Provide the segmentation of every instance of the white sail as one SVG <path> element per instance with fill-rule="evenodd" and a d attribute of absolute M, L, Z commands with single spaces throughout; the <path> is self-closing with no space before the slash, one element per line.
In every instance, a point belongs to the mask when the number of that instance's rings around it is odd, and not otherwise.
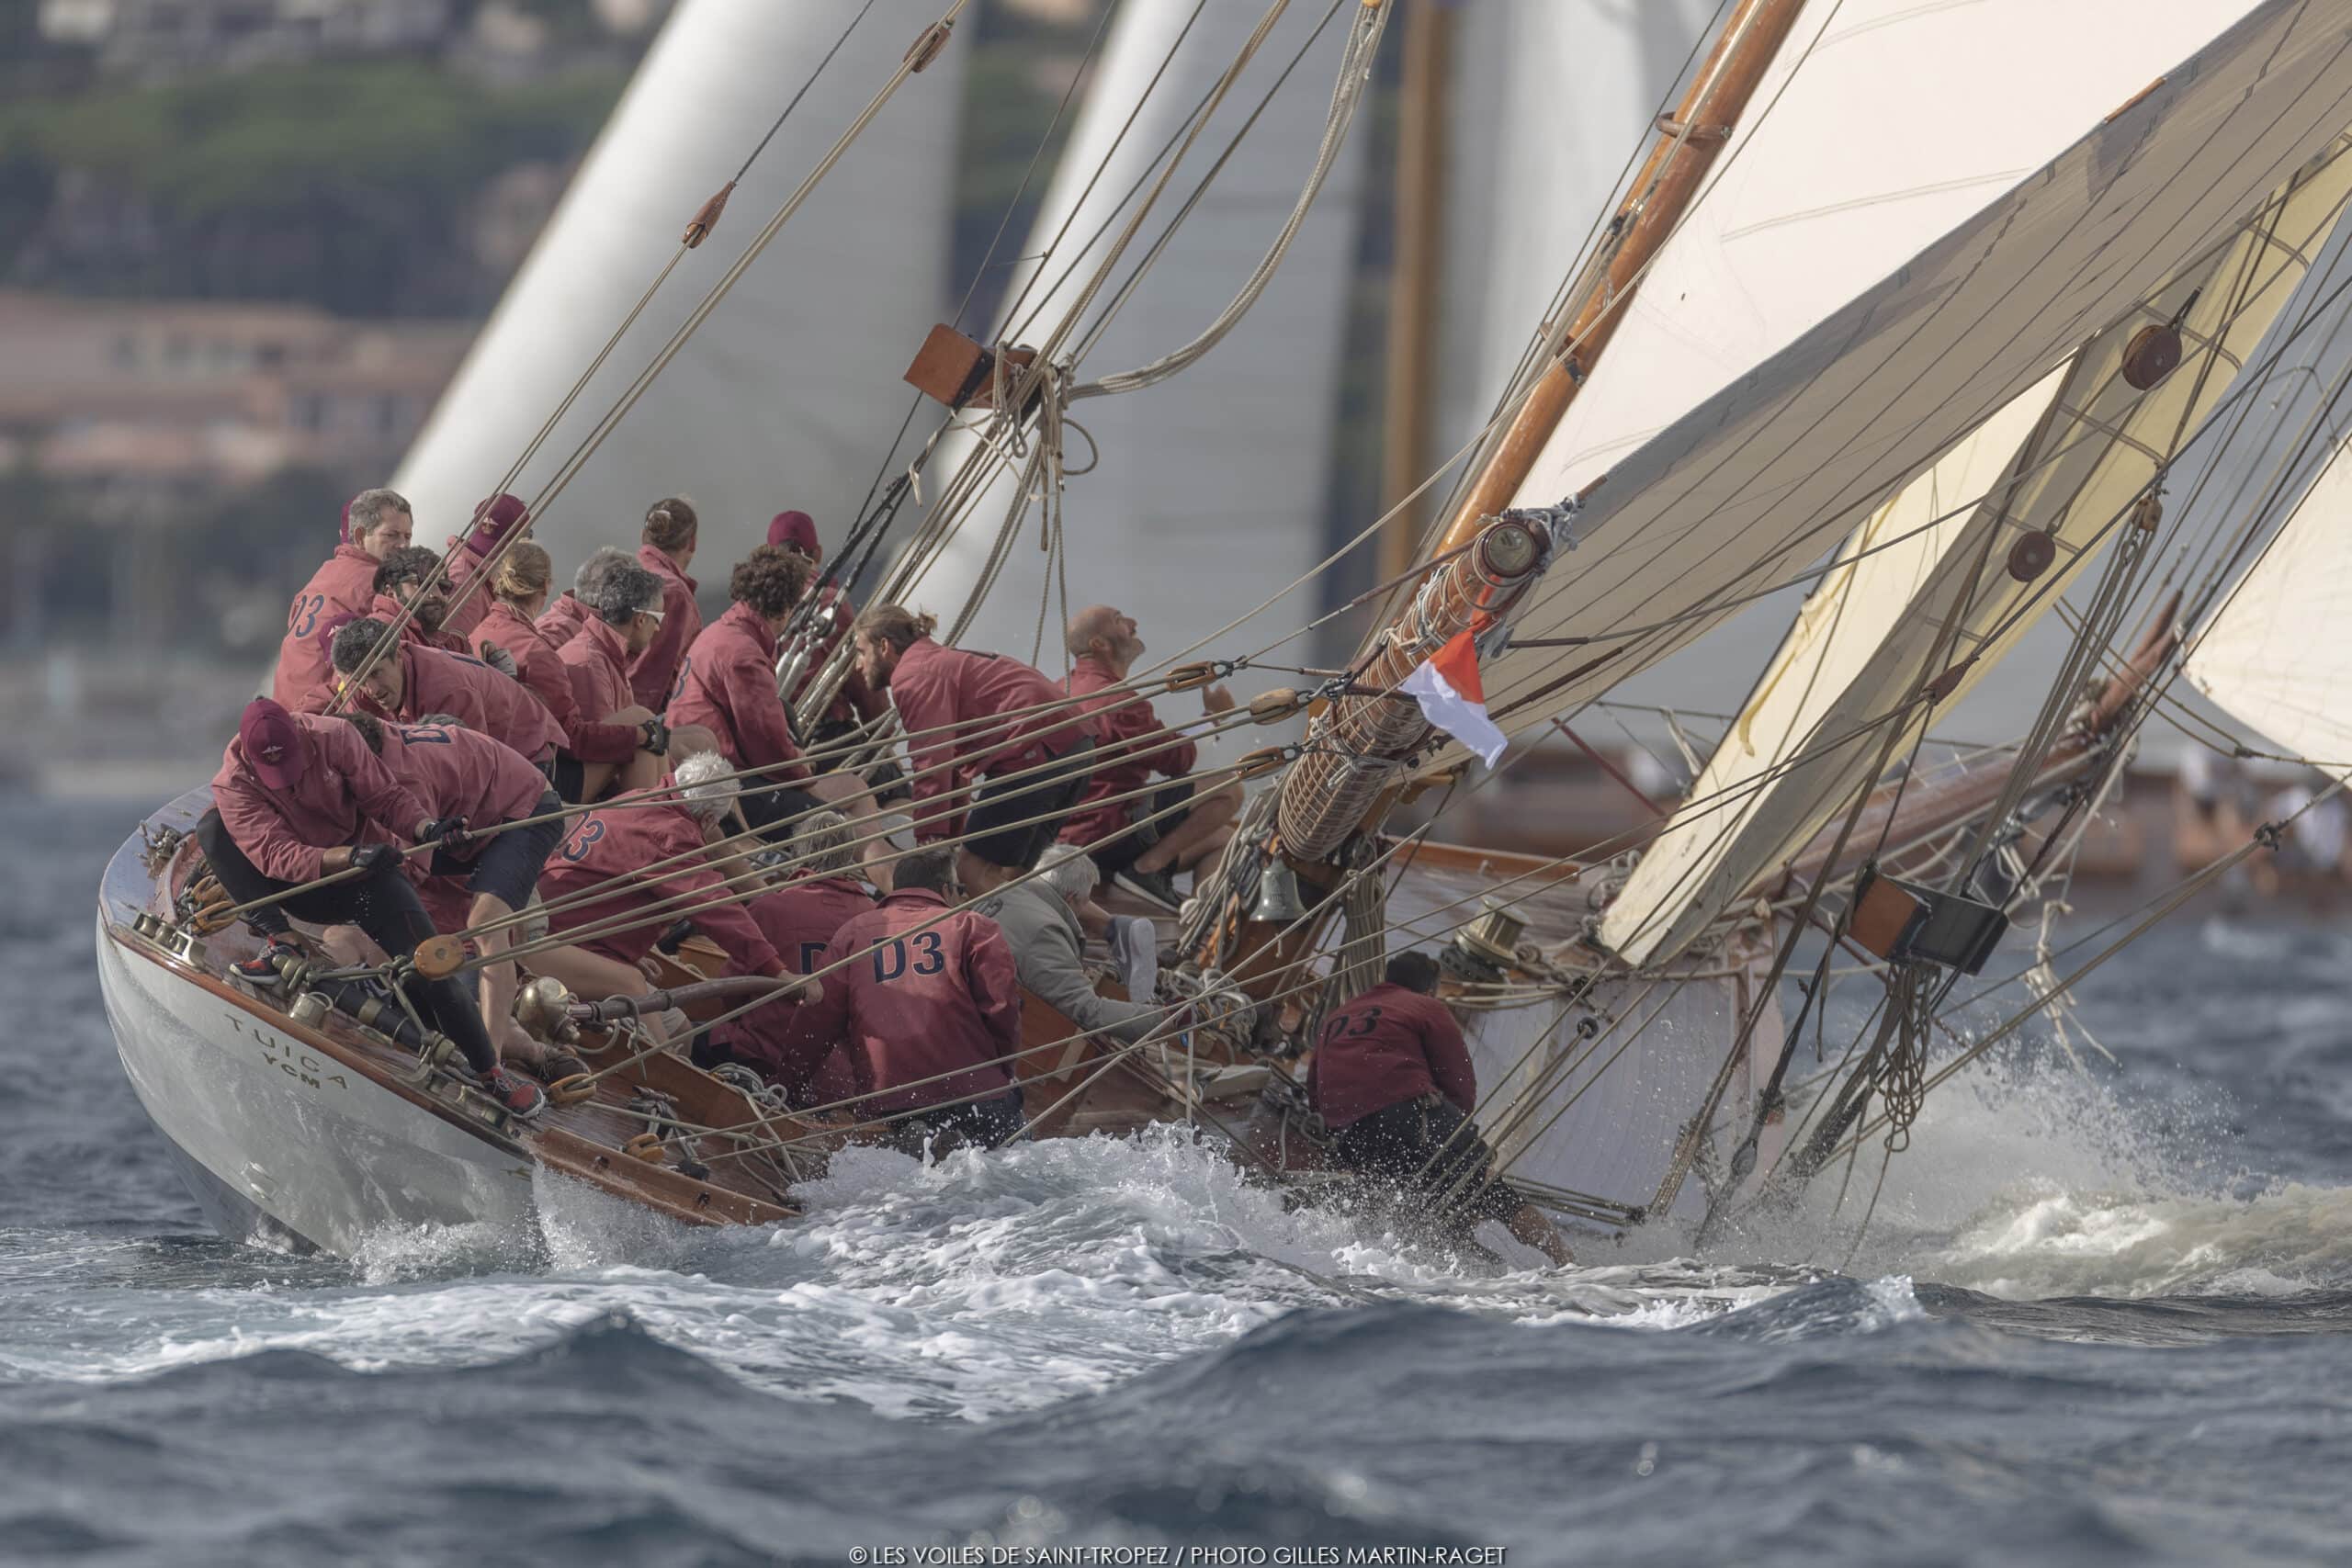
<path fill-rule="evenodd" d="M 1945 713 L 2010 651 L 2115 535 L 2117 521 L 2186 434 L 2232 389 L 2324 244 L 2352 190 L 2352 159 L 2340 141 L 2260 220 L 2169 281 L 2143 312 L 2112 329 L 1962 441 L 1871 518 L 1845 546 L 1846 562 L 1809 596 L 1788 638 L 1668 828 L 1649 848 L 1603 919 L 1600 939 L 1632 963 L 1673 955 L 1762 875 L 1801 849 L 1871 777 L 1887 747 L 1887 731 L 1871 726 L 1943 670 L 1964 664 L 1964 672 L 1940 703 L 1904 726 L 1903 742 Z M 2119 374 L 2123 350 L 2143 327 L 2184 310 L 2185 363 L 2153 390 L 2135 389 Z M 2020 583 L 2004 569 L 2009 546 L 2028 530 L 2048 533 L 2058 558 L 2042 578 Z"/>
<path fill-rule="evenodd" d="M 2352 640 L 2344 634 L 2352 611 L 2352 455 L 2351 445 L 2340 446 L 2295 512 L 2199 635 L 2186 667 L 2191 682 L 2220 707 L 2290 755 L 2304 758 L 2337 778 L 2352 782 Z"/>
<path fill-rule="evenodd" d="M 1134 614 L 1155 653 L 1174 653 L 1311 569 L 1324 552 L 1325 504 L 1366 125 L 1359 122 L 1273 282 L 1242 326 L 1190 371 L 1146 390 L 1083 401 L 1070 411 L 1086 434 L 1068 441 L 1071 467 L 1097 466 L 1069 483 L 1068 609 L 1105 602 Z M 1049 260 L 1023 260 L 1008 292 L 1012 341 L 1037 341 L 1069 308 L 1131 212 L 1122 200 L 1183 127 L 1262 17 L 1262 5 L 1232 0 L 1202 8 L 1159 0 L 1125 0 L 1022 257 L 1036 258 L 1069 226 Z M 1348 17 L 1343 13 L 1297 67 L 1080 367 L 1082 375 L 1130 369 L 1190 341 L 1215 319 L 1263 256 L 1306 183 L 1322 133 Z M 1049 569 L 1034 513 L 964 642 L 1030 659 L 1043 629 L 1043 667 L 1060 672 L 1061 572 Z M 1114 290 L 1310 36 L 1328 7 L 1292 6 L 1238 81 L 1113 277 Z M 905 599 L 952 620 L 983 574 L 1014 491 L 1001 476 Z M 959 432 L 947 438 L 926 469 L 928 501 L 974 447 Z M 1314 615 L 1320 588 L 1309 582 L 1260 624 L 1295 626 Z M 1268 637 L 1247 626 L 1203 656 L 1253 649 Z"/>
<path fill-rule="evenodd" d="M 763 537 L 767 518 L 788 506 L 808 511 L 836 543 L 865 495 L 910 395 L 899 379 L 944 295 L 964 51 L 951 51 L 904 85 L 646 396 L 553 504 L 537 535 L 563 559 L 611 542 L 633 545 L 648 502 L 675 492 L 697 502 L 707 555 L 729 560 Z M 686 0 L 675 11 L 393 482 L 416 503 L 419 542 L 438 542 L 499 479 L 671 255 L 695 209 L 729 179 L 857 12 L 862 0 Z M 715 234 L 684 259 L 514 489 L 526 496 L 548 478 L 897 68 L 907 47 L 943 11 L 937 0 L 879 0 L 737 188 Z"/>
<path fill-rule="evenodd" d="M 1636 152 L 1645 149 L 1694 47 L 1720 17 L 1713 0 L 1484 0 L 1453 9 L 1444 131 L 1443 249 L 1437 282 L 1439 325 L 1430 459 L 1440 462 L 1464 446 L 1489 419 L 1563 284 L 1567 268 L 1619 200 Z"/>
<path fill-rule="evenodd" d="M 1701 635 L 1734 597 L 1798 570 L 1854 526 L 1863 513 L 2222 236 L 2352 118 L 2352 52 L 2342 49 L 2340 18 L 2290 0 L 2270 0 L 2126 102 L 2062 154 L 1616 464 L 1584 509 L 1581 548 L 1554 569 L 1521 625 L 1521 645 L 1487 673 L 1489 711 L 1513 728 L 1573 706 Z M 1887 99 L 1888 62 L 1857 72 L 1850 51 L 1808 52 L 1801 27 L 1792 59 L 1848 62 L 1810 83 L 1811 66 L 1767 82 L 1740 147 L 1718 181 L 1816 178 L 1844 159 L 1871 168 L 1909 126 L 1936 118 L 1919 95 L 1968 71 L 1901 73 L 1917 89 L 1897 107 Z M 2088 59 L 2109 65 L 2126 35 L 2143 43 L 2154 20 L 2234 7 L 2130 6 L 2068 65 L 2064 90 L 2078 94 Z M 1555 502 L 1592 477 L 1570 460 L 1587 443 L 1566 424 L 1521 495 L 1524 502 Z M 2023 116 L 2036 95 L 2002 93 L 1997 104 L 1949 118 L 1997 149 L 2000 121 Z M 1868 213 L 1861 229 L 1912 205 L 1907 176 L 1820 220 Z M 1736 277 L 1658 274 L 1643 298 L 1744 288 Z M 1731 206 L 1706 219 L 1726 243 L 1761 237 L 1770 217 Z M 1785 260 L 1792 276 L 1829 267 L 1837 247 L 1825 231 Z M 1994 4 L 1881 17 L 1889 40 L 1934 17 L 2001 10 Z M 1916 35 L 1902 43 L 1907 58 L 1967 59 Z M 1621 338 L 1602 359 L 1638 367 L 1642 344 Z M 1780 202 L 1778 232 L 1814 227 L 1789 220 L 1821 204 Z M 1849 4 L 1837 11 L 1839 28 L 1894 7 Z M 1985 170 L 1969 198 L 2015 178 L 2015 171 Z M 1526 646 L 1545 636 L 1600 638 L 1571 649 Z M 1600 373 L 1578 404 L 1602 400 Z"/>

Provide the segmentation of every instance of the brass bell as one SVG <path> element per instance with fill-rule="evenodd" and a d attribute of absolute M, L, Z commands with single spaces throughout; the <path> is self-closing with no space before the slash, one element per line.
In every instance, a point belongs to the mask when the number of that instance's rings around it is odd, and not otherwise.
<path fill-rule="evenodd" d="M 1272 924 L 1288 924 L 1301 919 L 1306 912 L 1302 901 L 1296 875 L 1287 864 L 1279 860 L 1271 860 L 1261 873 L 1258 896 L 1252 917 L 1255 921 Z"/>

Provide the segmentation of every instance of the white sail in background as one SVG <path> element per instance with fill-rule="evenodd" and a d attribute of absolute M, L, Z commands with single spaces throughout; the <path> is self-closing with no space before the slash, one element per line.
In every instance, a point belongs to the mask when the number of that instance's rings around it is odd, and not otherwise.
<path fill-rule="evenodd" d="M 1193 644 L 1314 567 L 1324 553 L 1325 509 L 1367 122 L 1358 122 L 1279 273 L 1245 322 L 1195 367 L 1158 387 L 1078 403 L 1070 412 L 1092 441 L 1073 434 L 1067 446 L 1071 467 L 1098 466 L 1068 484 L 1068 609 L 1105 602 L 1135 615 L 1156 656 Z M 1035 342 L 1067 311 L 1132 210 L 1122 200 L 1184 126 L 1263 17 L 1261 3 L 1227 0 L 1200 9 L 1170 0 L 1123 0 L 1091 86 L 1021 257 L 1038 258 L 1069 223 L 1068 235 L 1047 261 L 1023 260 L 1008 292 L 1011 340 Z M 1080 367 L 1081 376 L 1130 369 L 1193 339 L 1238 291 L 1283 226 L 1313 165 L 1350 17 L 1343 13 L 1299 64 Z M 1108 299 L 1322 20 L 1326 6 L 1292 6 L 1229 93 L 1115 273 Z M 1034 512 L 963 642 L 1030 659 L 1044 618 L 1042 667 L 1060 673 L 1061 573 L 1049 570 Z M 1014 490 L 1000 476 L 905 599 L 951 622 L 984 573 Z M 1321 589 L 1312 581 L 1203 655 L 1248 651 L 1314 615 Z M 926 469 L 928 501 L 974 448 L 959 432 L 944 442 Z"/>
<path fill-rule="evenodd" d="M 1481 430 L 1526 354 L 1574 259 L 1618 203 L 1633 161 L 1654 139 L 1653 122 L 1698 43 L 1721 17 L 1713 0 L 1484 0 L 1453 9 L 1444 136 L 1443 250 L 1437 283 L 1439 320 L 1431 462 L 1449 457 Z"/>
<path fill-rule="evenodd" d="M 682 493 L 698 504 L 709 577 L 763 537 L 769 516 L 790 506 L 810 512 L 836 544 L 864 497 L 910 396 L 899 379 L 944 294 L 965 51 L 956 46 L 904 85 L 550 509 L 537 534 L 564 566 L 603 543 L 634 545 L 648 502 Z M 735 171 L 858 11 L 861 0 L 683 0 L 393 480 L 416 505 L 418 541 L 439 545 L 504 472 L 676 248 L 688 219 Z M 554 471 L 896 69 L 910 42 L 941 14 L 935 0 L 879 0 L 752 167 L 711 238 L 684 260 L 514 489 L 527 496 Z"/>
<path fill-rule="evenodd" d="M 2339 779 L 2352 782 L 2352 639 L 2345 632 L 2352 618 L 2352 445 L 2340 446 L 2295 512 L 2199 635 L 2186 666 L 2188 678 L 2211 701 L 2289 754 L 2302 757 Z"/>
<path fill-rule="evenodd" d="M 2352 195 L 2352 156 L 2340 140 L 2259 221 L 2170 280 L 2141 313 L 2116 326 L 1978 430 L 1879 511 L 1846 545 L 1849 560 L 1808 598 L 1792 632 L 1690 793 L 1691 803 L 1654 842 L 1602 919 L 1601 940 L 1631 962 L 1670 956 L 1870 784 L 1888 736 L 1873 725 L 1945 668 L 1967 665 L 1950 694 L 1904 728 L 1904 741 L 1947 711 L 2008 653 L 2116 535 L 2119 516 L 2155 474 L 2159 462 L 2228 394 L 2305 276 Z M 2184 363 L 2144 393 L 2122 379 L 2120 361 L 2134 334 L 2183 310 Z M 2055 563 L 2030 584 L 2006 571 L 2008 547 L 2026 531 L 2046 532 L 2058 548 Z"/>
<path fill-rule="evenodd" d="M 2054 160 L 1615 465 L 1584 509 L 1581 548 L 1552 571 L 1520 625 L 1521 643 L 1487 672 L 1488 710 L 1510 728 L 1576 705 L 1702 634 L 1730 598 L 1800 570 L 1858 524 L 1865 512 L 2220 239 L 2352 119 L 2352 61 L 2339 19 L 2292 0 L 2271 0 L 2116 110 Z M 1724 178 L 1777 179 L 1792 157 L 1810 179 L 1846 159 L 1870 168 L 1908 126 L 1935 121 L 1921 96 L 1939 81 L 1969 82 L 1969 71 L 1908 72 L 1899 114 L 1883 80 L 1892 64 L 1859 71 L 1852 52 L 1815 51 L 1815 61 L 1847 62 L 1826 74 L 1829 103 L 1804 70 L 1768 82 Z M 2125 35 L 2143 43 L 2154 20 L 2203 7 L 2130 7 L 2050 87 L 2079 94 L 2086 58 L 2111 64 Z M 1549 502 L 1578 488 L 1579 426 L 1565 425 L 1520 499 Z M 1949 117 L 1983 150 L 2001 148 L 2000 122 L 2023 117 L 2035 95 L 2002 93 L 1996 106 L 1955 85 L 1975 111 Z M 1930 17 L 2001 12 L 1990 5 L 1913 11 L 1873 30 L 1909 58 L 1973 59 L 1908 32 Z M 1652 276 L 1643 298 L 1752 287 L 1703 275 Z M 1826 231 L 1786 259 L 1789 277 L 1828 269 L 1838 250 Z M 1727 242 L 1760 233 L 1772 219 L 1730 207 L 1707 219 Z M 1912 206 L 1908 177 L 1851 209 L 1871 214 L 1863 228 Z M 1602 361 L 1642 366 L 1641 344 L 1621 337 Z M 1839 28 L 1887 8 L 1849 4 L 1837 12 Z M 1526 646 L 1545 636 L 1601 638 L 1565 649 Z M 1781 222 L 1822 209 L 1818 197 L 1798 205 L 1792 187 Z M 2011 176 L 1987 168 L 1972 197 Z M 1577 404 L 1603 401 L 1600 373 Z M 2018 58 L 2014 33 L 2000 39 L 1998 58 Z M 1801 60 L 1813 35 L 1801 28 L 1790 47 Z"/>

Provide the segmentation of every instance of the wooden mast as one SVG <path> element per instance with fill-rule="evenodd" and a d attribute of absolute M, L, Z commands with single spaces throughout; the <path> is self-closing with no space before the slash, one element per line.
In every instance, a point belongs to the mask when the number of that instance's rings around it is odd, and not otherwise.
<path fill-rule="evenodd" d="M 1556 320 L 1546 331 L 1547 351 L 1537 383 L 1509 426 L 1483 451 L 1478 475 L 1455 514 L 1436 553 L 1466 545 L 1487 520 L 1509 507 L 1619 323 L 1650 262 L 1682 219 L 1769 67 L 1792 30 L 1804 0 L 1742 0 L 1673 116 L 1658 121 L 1659 137 L 1611 224 L 1610 235 L 1571 295 L 1564 325 Z"/>
<path fill-rule="evenodd" d="M 1394 206 L 1395 253 L 1390 289 L 1380 500 L 1384 512 L 1396 508 L 1421 481 L 1428 469 L 1436 328 L 1436 293 L 1442 269 L 1445 127 L 1453 26 L 1453 10 L 1439 0 L 1406 0 Z M 1389 522 L 1379 539 L 1376 579 L 1386 581 L 1411 570 L 1424 504 L 1407 507 Z"/>

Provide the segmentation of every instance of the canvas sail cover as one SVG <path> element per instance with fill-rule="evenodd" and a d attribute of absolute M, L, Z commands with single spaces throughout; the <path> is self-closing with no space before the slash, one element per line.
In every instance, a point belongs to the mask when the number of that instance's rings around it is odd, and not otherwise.
<path fill-rule="evenodd" d="M 1728 612 L 1725 601 L 1802 570 L 1910 478 L 2223 236 L 2352 118 L 2352 17 L 2290 0 L 2268 0 L 2149 81 L 2137 65 L 2089 131 L 1917 255 L 1887 259 L 1894 270 L 1619 460 L 1585 504 L 1578 548 L 1552 569 L 1520 626 L 1521 636 L 1600 638 L 1575 648 L 1517 648 L 1487 671 L 1489 708 L 1510 728 L 1571 708 L 1695 637 Z M 2082 78 L 2156 33 L 2174 50 L 2182 16 L 2222 25 L 2239 6 L 2023 6 L 2017 28 L 1974 39 L 1974 54 L 1912 34 L 1892 58 L 1871 54 L 1934 17 L 1998 14 L 1999 5 L 1921 8 L 1850 3 L 1835 10 L 1834 27 L 1859 28 L 1876 12 L 1884 25 L 1845 39 L 1859 56 L 1799 26 L 1717 180 L 1790 167 L 1815 178 L 1849 159 L 1875 165 L 1883 143 L 1901 143 L 1925 123 L 1952 141 L 1989 148 L 2038 98 L 2008 88 L 2030 55 L 2015 39 L 2098 10 L 2109 19 L 2047 87 L 2076 99 Z M 1548 504 L 1598 477 L 1588 428 L 1565 421 L 1518 499 Z M 1764 278 L 1725 272 L 1722 247 L 1685 276 L 1660 265 L 1641 298 L 1712 289 L 1766 299 Z M 1576 406 L 1604 404 L 1609 366 L 1643 375 L 1643 343 L 1620 334 Z M 1830 268 L 1840 245 L 1800 243 L 1771 284 L 1797 288 L 1804 274 Z M 1973 110 L 1938 118 L 1919 97 L 1945 78 Z M 1791 196 L 1777 206 L 1781 229 L 1801 232 L 1823 204 Z M 1761 212 L 1733 225 L 1722 209 L 1712 221 L 1727 245 L 1774 222 Z M 1878 217 L 1911 205 L 1854 197 Z M 2015 177 L 1986 172 L 1968 199 Z M 1814 80 L 1814 66 L 1844 56 L 1848 63 Z M 2005 91 L 1983 96 L 1981 81 L 1998 78 Z"/>
<path fill-rule="evenodd" d="M 2191 682 L 2220 707 L 2290 754 L 2303 758 L 2337 778 L 2352 782 L 2352 639 L 2345 632 L 2352 618 L 2352 457 L 2349 445 L 2338 447 L 2296 511 L 2227 598 L 2198 638 L 2186 666 Z"/>
<path fill-rule="evenodd" d="M 808 511 L 836 545 L 860 504 L 909 398 L 899 378 L 944 292 L 965 49 L 953 44 L 945 56 L 906 83 L 557 502 L 537 535 L 565 565 L 603 543 L 634 546 L 647 505 L 664 495 L 684 494 L 701 513 L 703 549 L 718 571 L 763 538 L 767 518 L 786 508 Z M 683 0 L 392 481 L 415 505 L 418 542 L 437 545 L 497 482 L 676 248 L 688 219 L 729 178 L 859 10 L 864 0 Z M 735 191 L 715 234 L 684 259 L 516 486 L 527 497 L 551 475 L 899 64 L 903 51 L 943 10 L 934 0 L 878 0 Z"/>
<path fill-rule="evenodd" d="M 1875 777 L 1889 735 L 1877 722 L 1948 668 L 1965 671 L 1939 704 L 1907 716 L 1893 757 L 2004 659 L 2123 525 L 2118 518 L 2232 386 L 2306 275 L 2352 194 L 2352 160 L 2340 138 L 2229 242 L 2183 269 L 2132 314 L 1967 437 L 1876 512 L 1846 544 L 1841 563 L 1807 599 L 1793 628 L 1671 823 L 1650 847 L 1602 919 L 1601 940 L 1631 963 L 1673 956 L 1722 910 L 1796 852 Z M 2142 329 L 2183 312 L 2184 363 L 2145 392 L 2120 373 L 2125 348 Z M 2057 547 L 2056 562 L 2040 578 L 2022 583 L 2004 570 L 2009 547 L 2027 531 L 2046 532 Z"/>

